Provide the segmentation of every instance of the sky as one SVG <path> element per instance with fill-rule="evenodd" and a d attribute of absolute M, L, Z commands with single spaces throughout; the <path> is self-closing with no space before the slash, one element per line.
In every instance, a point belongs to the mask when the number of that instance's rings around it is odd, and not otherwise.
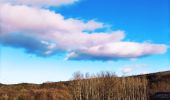
<path fill-rule="evenodd" d="M 90 73 L 97 73 L 103 71 L 108 71 L 115 72 L 118 76 L 127 75 L 132 75 L 157 72 L 170 70 L 170 0 L 33 0 L 0 0 L 0 83 L 10 84 L 23 83 L 41 83 L 49 81 L 51 82 L 71 80 L 73 73 L 79 71 L 83 73 L 89 72 Z"/>

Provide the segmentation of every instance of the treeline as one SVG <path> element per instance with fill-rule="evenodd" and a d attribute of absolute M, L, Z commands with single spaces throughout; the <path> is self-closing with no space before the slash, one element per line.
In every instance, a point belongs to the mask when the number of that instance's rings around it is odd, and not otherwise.
<path fill-rule="evenodd" d="M 80 73 L 75 73 L 74 78 L 75 76 L 75 80 L 71 82 L 71 89 L 73 97 L 74 100 L 148 100 L 149 97 L 148 92 L 148 82 L 146 78 L 144 77 L 139 77 L 141 78 L 135 77 L 120 77 L 122 78 L 116 77 L 116 75 L 114 73 L 110 72 L 102 72 L 99 74 L 95 75 L 91 75 L 89 76 L 88 74 L 84 75 Z"/>
<path fill-rule="evenodd" d="M 6 85 L 0 84 L 0 100 L 151 100 L 151 96 L 158 92 L 170 92 L 170 72 L 154 74 L 143 75 L 126 77 L 118 77 L 114 74 L 116 73 L 108 72 L 101 72 L 97 74 L 83 74 L 79 72 L 77 72 L 73 74 L 73 78 L 71 81 L 63 82 L 50 83 L 36 84 L 26 84 L 10 85 Z M 165 100 L 167 99 L 162 99 Z"/>
<path fill-rule="evenodd" d="M 89 75 L 88 73 L 84 74 L 83 74 L 79 72 L 75 72 L 74 75 L 73 81 L 70 82 L 71 89 L 73 98 L 73 100 L 152 100 L 151 96 L 152 97 L 155 93 L 163 92 L 170 93 L 170 72 L 157 73 L 151 74 L 142 75 L 126 77 L 118 77 L 114 74 L 116 73 L 108 72 L 102 72 L 97 74 Z M 156 100 L 170 100 L 170 98 L 166 99 L 165 98 L 163 99 L 153 99 Z"/>

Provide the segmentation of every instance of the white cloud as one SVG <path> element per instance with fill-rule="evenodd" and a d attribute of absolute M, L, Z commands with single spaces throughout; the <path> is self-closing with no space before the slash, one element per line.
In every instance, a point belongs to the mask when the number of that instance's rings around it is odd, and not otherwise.
<path fill-rule="evenodd" d="M 97 22 L 93 20 L 87 21 L 89 22 L 84 22 L 80 20 L 74 19 L 73 18 L 65 19 L 64 18 L 61 14 L 57 14 L 48 10 L 41 9 L 24 6 L 15 6 L 8 4 L 1 4 L 0 11 L 1 25 L 2 29 L 7 30 L 10 32 L 19 31 L 21 31 L 26 32 L 24 31 L 33 32 L 41 32 L 39 33 L 46 32 L 50 32 L 48 31 L 54 32 L 52 31 L 67 32 L 71 33 L 80 32 L 86 30 L 94 30 L 98 28 L 104 28 L 103 23 Z"/>
<path fill-rule="evenodd" d="M 146 64 L 130 64 L 132 65 L 127 65 L 121 68 L 120 71 L 121 71 L 123 75 L 132 74 L 136 74 L 136 73 L 140 74 L 138 73 L 142 74 L 146 74 L 147 72 L 148 65 Z"/>
<path fill-rule="evenodd" d="M 67 47 L 67 50 L 72 49 L 70 50 L 74 49 L 73 50 L 81 48 L 85 48 L 101 44 L 103 44 L 111 42 L 119 41 L 123 39 L 124 37 L 124 32 L 122 31 L 114 31 L 116 32 L 106 33 L 108 32 L 104 33 L 94 33 L 90 34 L 86 33 L 75 33 L 77 34 L 72 33 L 74 34 L 68 33 L 69 34 L 65 33 L 67 34 L 54 33 L 53 38 L 55 42 L 56 40 L 57 45 L 61 47 L 60 48 L 66 49 Z"/>
<path fill-rule="evenodd" d="M 125 73 L 123 74 L 129 73 L 133 71 L 133 68 L 131 67 L 126 67 L 121 70 L 123 72 L 121 73 Z"/>
<path fill-rule="evenodd" d="M 105 24 L 94 20 L 84 21 L 72 18 L 65 19 L 63 15 L 56 13 L 46 9 L 30 7 L 29 6 L 21 5 L 4 4 L 0 3 L 0 27 L 1 31 L 0 36 L 0 44 L 7 45 L 15 47 L 25 48 L 26 52 L 36 54 L 42 56 L 47 56 L 55 54 L 61 52 L 71 52 L 67 57 L 67 59 L 72 60 L 104 60 L 102 61 L 109 60 L 130 59 L 157 54 L 161 54 L 165 53 L 168 47 L 162 44 L 141 43 L 131 42 L 124 42 L 125 35 L 124 31 L 119 30 L 115 31 L 111 31 L 95 32 L 96 29 L 102 28 L 108 30 Z M 88 33 L 89 30 L 92 33 Z"/>
<path fill-rule="evenodd" d="M 20 5 L 24 5 L 35 6 L 58 6 L 72 4 L 80 0 L 1 0 L 0 3 L 8 3 Z"/>
<path fill-rule="evenodd" d="M 62 50 L 66 51 L 79 48 L 82 47 L 86 47 L 109 42 L 119 41 L 123 39 L 124 37 L 124 32 L 122 31 L 107 32 L 99 33 L 94 33 L 94 32 L 90 34 L 86 32 L 82 32 L 87 30 L 91 31 L 95 30 L 99 28 L 105 28 L 105 26 L 103 23 L 94 21 L 95 20 L 90 20 L 86 22 L 72 18 L 66 19 L 60 14 L 55 13 L 48 10 L 37 8 L 30 7 L 22 5 L 23 6 L 6 4 L 1 4 L 0 9 L 0 22 L 1 34 L 0 38 L 2 43 L 8 45 L 16 46 L 16 44 L 14 43 L 17 43 L 17 47 L 23 47 L 23 43 L 23 42 L 30 47 L 31 44 L 27 43 L 27 42 L 31 40 L 23 40 L 22 38 L 30 37 L 28 38 L 31 39 L 36 40 L 37 45 L 42 46 L 44 47 L 43 52 L 48 52 L 45 54 L 52 54 L 57 50 L 61 51 Z M 51 44 L 51 43 L 56 45 L 53 45 L 53 48 L 50 48 L 50 53 L 49 50 L 48 50 Z M 12 42 L 13 41 L 14 41 L 14 40 L 19 42 Z M 24 46 L 25 49 L 28 46 Z M 41 42 L 41 41 L 45 41 L 46 42 Z"/>
<path fill-rule="evenodd" d="M 107 43 L 103 45 L 91 46 L 93 47 L 81 49 L 74 51 L 66 57 L 71 60 L 89 60 L 87 59 L 96 60 L 104 60 L 102 61 L 108 60 L 112 60 L 127 59 L 131 59 L 141 57 L 157 54 L 161 54 L 165 53 L 168 47 L 166 45 L 160 44 L 141 43 L 140 43 L 132 42 L 115 42 L 111 43 Z"/>

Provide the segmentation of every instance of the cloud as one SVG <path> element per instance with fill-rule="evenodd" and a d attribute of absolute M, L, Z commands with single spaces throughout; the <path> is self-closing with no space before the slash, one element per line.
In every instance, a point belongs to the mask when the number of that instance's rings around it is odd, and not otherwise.
<path fill-rule="evenodd" d="M 37 45 L 36 51 L 39 51 L 38 55 L 40 54 L 44 55 L 45 54 L 53 54 L 57 52 L 55 51 L 68 51 L 73 49 L 77 49 L 81 47 L 86 47 L 109 42 L 119 41 L 123 39 L 124 37 L 124 31 L 104 32 L 96 33 L 94 32 L 90 34 L 83 31 L 93 31 L 99 28 L 105 28 L 105 26 L 103 23 L 92 20 L 86 21 L 86 22 L 72 18 L 66 19 L 60 14 L 55 13 L 45 9 L 35 8 L 22 5 L 1 4 L 0 9 L 0 22 L 1 36 L 0 34 L 1 42 L 2 44 L 11 46 L 16 47 L 16 45 L 30 51 L 30 53 L 32 49 L 34 51 L 31 53 L 35 53 L 34 48 L 36 46 L 30 46 L 31 44 L 34 45 L 38 44 Z M 44 46 L 49 46 L 45 48 Z M 25 45 L 22 43 L 26 43 Z M 29 43 L 29 47 L 28 45 L 27 43 Z M 40 48 L 44 48 L 43 50 Z M 31 41 L 31 43 L 28 42 Z M 50 45 L 53 44 L 53 46 Z M 38 47 L 41 46 L 43 47 Z"/>
<path fill-rule="evenodd" d="M 95 60 L 104 60 L 102 61 L 111 60 L 130 59 L 137 58 L 147 56 L 148 56 L 156 54 L 161 54 L 165 53 L 168 47 L 166 45 L 162 44 L 155 44 L 145 43 L 127 42 L 112 42 L 114 43 L 109 43 L 102 45 L 93 46 L 89 48 L 80 49 L 72 52 L 69 55 L 68 53 L 67 59 L 72 60 L 90 60 L 88 59 Z"/>
<path fill-rule="evenodd" d="M 101 61 L 111 60 L 128 59 L 142 57 L 157 54 L 161 54 L 165 53 L 168 47 L 163 44 L 154 44 L 144 43 L 128 42 L 122 41 L 125 37 L 125 32 L 121 30 L 111 31 L 96 32 L 97 29 L 101 29 L 108 30 L 107 25 L 103 23 L 92 19 L 92 20 L 85 21 L 73 18 L 64 18 L 64 16 L 58 13 L 55 13 L 51 11 L 46 9 L 23 5 L 15 5 L 11 4 L 1 3 L 0 6 L 0 42 L 2 45 L 11 46 L 17 48 L 24 48 L 27 53 L 31 53 L 35 54 L 39 56 L 48 56 L 60 53 L 68 53 L 66 59 L 71 60 L 103 60 Z"/>
<path fill-rule="evenodd" d="M 129 73 L 133 71 L 133 68 L 129 67 L 125 67 L 127 68 L 123 68 L 122 71 L 121 69 L 122 73 L 127 74 L 125 73 Z"/>
<path fill-rule="evenodd" d="M 142 74 L 146 74 L 147 72 L 148 65 L 146 64 L 130 64 L 132 65 L 127 65 L 120 69 L 120 70 L 124 76 L 125 75 L 132 73 L 130 74 L 134 73 L 133 74 L 137 73 L 140 74 L 138 73 Z"/>
<path fill-rule="evenodd" d="M 40 43 L 42 42 L 37 39 L 32 37 L 31 37 L 20 34 L 14 33 L 15 34 L 8 35 L 0 36 L 0 42 L 5 45 L 7 46 L 11 46 L 16 48 L 20 48 L 21 47 L 25 49 L 27 53 L 33 53 L 39 56 L 46 56 L 44 52 L 46 52 L 48 50 L 47 46 L 48 48 L 47 44 Z"/>
<path fill-rule="evenodd" d="M 72 4 L 80 0 L 1 0 L 0 3 L 9 3 L 17 5 L 22 5 L 37 6 L 58 6 Z"/>
<path fill-rule="evenodd" d="M 60 14 L 57 14 L 51 11 L 43 9 L 35 8 L 24 6 L 15 6 L 8 4 L 1 4 L 0 11 L 1 25 L 2 31 L 6 31 L 11 32 L 15 31 L 30 32 L 43 33 L 51 31 L 67 32 L 72 33 L 79 32 L 87 30 L 91 30 L 91 31 L 99 28 L 103 28 L 104 27 L 103 23 L 97 22 L 93 20 L 87 21 L 88 22 L 83 22 L 83 21 L 71 18 L 67 19 L 63 19 L 65 18 Z"/>

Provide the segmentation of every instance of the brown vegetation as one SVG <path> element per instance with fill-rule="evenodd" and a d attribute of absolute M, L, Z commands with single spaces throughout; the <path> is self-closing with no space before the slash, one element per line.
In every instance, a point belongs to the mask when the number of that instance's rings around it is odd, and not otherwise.
<path fill-rule="evenodd" d="M 102 72 L 96 75 L 82 74 L 79 72 L 75 72 L 72 81 L 64 82 L 51 83 L 35 84 L 25 84 L 27 83 L 12 85 L 8 85 L 0 84 L 0 100 L 150 100 L 150 97 L 156 93 L 160 92 L 164 92 L 169 93 L 170 91 L 170 72 L 155 73 L 151 74 L 142 75 L 126 77 L 117 77 L 114 73 L 110 72 Z"/>

